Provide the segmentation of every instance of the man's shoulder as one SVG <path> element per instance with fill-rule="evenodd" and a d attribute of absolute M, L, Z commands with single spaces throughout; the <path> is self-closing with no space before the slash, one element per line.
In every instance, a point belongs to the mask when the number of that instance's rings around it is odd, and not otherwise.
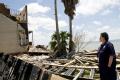
<path fill-rule="evenodd" d="M 112 43 L 108 41 L 107 44 L 107 46 L 112 47 L 113 47 L 113 43 Z"/>

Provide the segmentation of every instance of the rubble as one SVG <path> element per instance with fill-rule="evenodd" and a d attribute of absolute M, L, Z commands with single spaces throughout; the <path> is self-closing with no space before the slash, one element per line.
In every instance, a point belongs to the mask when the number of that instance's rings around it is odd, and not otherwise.
<path fill-rule="evenodd" d="M 31 46 L 29 49 L 28 53 L 31 55 L 43 55 L 41 54 L 47 55 L 51 53 L 51 51 L 47 49 L 47 48 L 42 45 L 38 45 L 36 46 Z"/>
<path fill-rule="evenodd" d="M 49 56 L 45 55 L 35 56 L 31 56 L 28 54 L 22 54 L 18 56 L 15 56 L 15 57 L 20 59 L 26 61 L 32 62 L 33 60 L 33 62 L 38 61 L 39 61 L 49 58 Z"/>
<path fill-rule="evenodd" d="M 51 58 L 47 55 L 36 55 L 32 56 L 28 54 L 14 55 L 15 56 L 9 55 L 0 54 L 0 66 L 3 66 L 1 67 L 0 68 L 0 79 L 2 80 L 3 78 L 10 79 L 10 80 L 13 79 L 18 80 L 16 79 L 23 80 L 55 80 L 57 78 L 63 80 L 72 80 L 70 79 L 76 80 L 80 79 L 81 80 L 92 80 L 97 79 L 99 80 L 99 73 L 98 66 L 97 57 L 94 56 L 97 54 L 93 53 L 89 53 L 89 55 L 87 51 L 87 53 L 74 55 L 75 56 L 71 59 L 49 59 Z M 117 75 L 119 79 L 120 65 L 118 64 L 117 64 Z M 117 63 L 120 63 L 120 60 L 118 55 L 117 62 Z M 77 56 L 80 55 L 82 56 Z M 90 56 L 92 57 L 89 57 Z"/>

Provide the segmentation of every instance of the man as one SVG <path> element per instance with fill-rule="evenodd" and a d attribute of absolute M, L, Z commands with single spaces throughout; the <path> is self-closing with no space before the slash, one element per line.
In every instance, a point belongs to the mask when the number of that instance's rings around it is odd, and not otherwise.
<path fill-rule="evenodd" d="M 99 66 L 100 76 L 100 80 L 117 80 L 116 77 L 116 56 L 113 44 L 110 42 L 109 41 L 109 37 L 107 33 L 106 32 L 102 32 L 104 33 L 101 33 L 100 38 L 101 45 L 98 51 Z"/>

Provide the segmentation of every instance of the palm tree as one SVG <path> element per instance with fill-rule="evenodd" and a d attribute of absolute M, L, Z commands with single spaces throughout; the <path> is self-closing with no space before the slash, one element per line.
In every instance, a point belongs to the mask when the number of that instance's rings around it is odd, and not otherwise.
<path fill-rule="evenodd" d="M 68 33 L 65 31 L 61 31 L 60 34 L 60 42 L 59 51 L 58 50 L 57 37 L 56 31 L 52 36 L 52 39 L 50 43 L 50 47 L 54 52 L 58 51 L 56 54 L 56 55 L 60 57 L 60 56 L 68 54 L 67 53 L 67 44 L 68 46 L 67 41 L 69 37 L 69 33 Z"/>
<path fill-rule="evenodd" d="M 57 9 L 57 0 L 54 0 L 55 13 L 55 17 L 56 25 L 56 35 L 57 39 L 58 49 L 59 51 L 60 42 L 59 29 L 58 22 Z"/>
<path fill-rule="evenodd" d="M 56 49 L 58 45 L 57 40 L 57 33 L 55 32 L 52 36 L 52 41 L 51 39 L 50 46 L 51 50 L 55 51 L 55 49 Z"/>
<path fill-rule="evenodd" d="M 80 1 L 76 0 L 62 0 L 62 1 L 64 5 L 65 9 L 64 13 L 65 11 L 65 14 L 69 16 L 69 22 L 70 32 L 69 45 L 69 52 L 71 52 L 73 48 L 73 47 L 72 43 L 73 45 L 72 37 L 72 21 L 75 14 L 74 10 L 75 12 L 75 5 Z"/>

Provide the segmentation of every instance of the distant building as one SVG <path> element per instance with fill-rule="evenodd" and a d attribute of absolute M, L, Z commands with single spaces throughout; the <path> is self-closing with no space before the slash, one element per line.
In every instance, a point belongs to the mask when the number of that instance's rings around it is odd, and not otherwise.
<path fill-rule="evenodd" d="M 0 52 L 3 52 L 7 54 L 10 53 L 26 52 L 27 50 L 27 48 L 26 48 L 29 42 L 28 30 L 27 11 L 27 6 L 25 6 L 25 8 L 20 12 L 16 14 L 18 15 L 11 15 L 10 10 L 11 9 L 9 9 L 2 3 L 0 3 Z"/>

